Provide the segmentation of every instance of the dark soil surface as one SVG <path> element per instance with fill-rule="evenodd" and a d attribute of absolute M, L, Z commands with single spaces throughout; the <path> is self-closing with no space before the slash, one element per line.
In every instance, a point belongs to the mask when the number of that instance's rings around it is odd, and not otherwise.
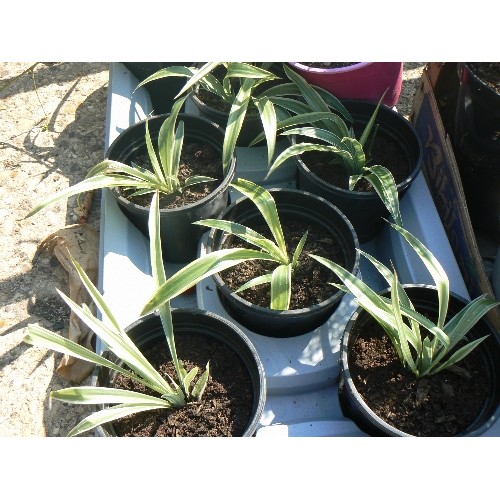
<path fill-rule="evenodd" d="M 182 191 L 168 195 L 161 193 L 159 201 L 161 209 L 168 209 L 180 207 L 194 203 L 206 197 L 218 187 L 223 182 L 223 174 L 221 153 L 208 144 L 190 143 L 185 143 L 181 155 L 178 178 L 179 176 Z M 129 196 L 132 194 L 130 190 L 126 191 L 120 189 L 122 195 L 128 197 L 130 201 L 148 208 L 151 204 L 152 194 L 139 196 Z M 215 181 L 200 183 L 183 189 L 186 179 L 193 176 L 207 176 L 215 179 Z M 148 155 L 146 154 L 132 161 L 142 167 L 153 170 Z"/>
<path fill-rule="evenodd" d="M 219 96 L 213 93 L 208 91 L 200 86 L 196 92 L 197 97 L 205 104 L 211 108 L 215 109 L 224 113 L 229 113 L 231 108 L 231 104 L 226 102 Z"/>
<path fill-rule="evenodd" d="M 183 408 L 168 410 L 156 410 L 139 413 L 119 420 L 113 424 L 118 436 L 151 437 L 163 437 L 242 436 L 250 421 L 253 403 L 252 383 L 248 372 L 237 355 L 227 345 L 205 336 L 194 334 L 176 337 L 176 346 L 178 355 L 187 371 L 197 366 L 199 376 L 205 369 L 208 361 L 210 365 L 210 377 L 205 391 L 200 401 L 190 402 Z M 168 352 L 167 342 L 163 339 L 143 353 L 156 369 L 167 379 L 167 374 L 177 381 L 174 367 Z M 142 385 L 122 375 L 117 375 L 114 386 L 157 396 L 158 394 L 146 388 Z"/>
<path fill-rule="evenodd" d="M 358 63 L 354 62 L 301 62 L 300 64 L 315 68 L 328 69 L 342 68 L 351 66 Z"/>
<path fill-rule="evenodd" d="M 299 260 L 299 264 L 292 277 L 292 295 L 289 309 L 299 309 L 309 307 L 328 299 L 338 290 L 328 283 L 339 282 L 334 273 L 307 255 L 310 253 L 325 257 L 346 267 L 342 252 L 337 241 L 323 228 L 295 220 L 282 220 L 282 226 L 289 255 L 293 255 L 294 251 L 305 231 L 309 231 L 306 243 Z M 273 262 L 255 260 L 246 262 L 220 273 L 222 279 L 232 290 L 236 290 L 251 279 L 271 272 L 278 265 Z M 266 284 L 253 287 L 238 294 L 253 304 L 268 308 L 270 304 L 270 285 Z M 227 240 L 225 247 L 242 247 L 255 248 L 236 237 Z M 268 227 L 258 227 L 253 229 L 270 238 Z"/>
<path fill-rule="evenodd" d="M 349 365 L 353 382 L 367 405 L 381 418 L 403 432 L 417 436 L 453 436 L 464 432 L 480 413 L 487 396 L 491 392 L 490 381 L 486 369 L 478 352 L 474 351 L 457 365 L 459 372 L 444 370 L 435 375 L 418 379 L 408 370 L 402 367 L 392 343 L 381 327 L 374 322 L 369 322 L 370 328 L 366 327 L 351 347 L 349 354 Z"/>
<path fill-rule="evenodd" d="M 365 152 L 370 165 L 381 165 L 389 169 L 394 177 L 396 184 L 403 182 L 411 173 L 412 167 L 408 162 L 406 157 L 400 147 L 393 141 L 383 135 L 379 135 L 374 142 L 370 150 Z M 317 176 L 326 182 L 343 189 L 348 189 L 349 183 L 349 176 L 346 172 L 339 156 L 327 152 L 309 151 L 301 155 L 304 164 Z M 372 185 L 362 178 L 355 186 L 355 191 L 373 191 Z"/>

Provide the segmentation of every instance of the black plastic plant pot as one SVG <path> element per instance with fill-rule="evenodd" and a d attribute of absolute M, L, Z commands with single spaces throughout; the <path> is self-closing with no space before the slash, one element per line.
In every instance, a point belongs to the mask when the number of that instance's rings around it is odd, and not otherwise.
<path fill-rule="evenodd" d="M 219 274 L 215 274 L 214 278 L 221 303 L 230 316 L 242 325 L 258 334 L 269 337 L 294 337 L 310 332 L 325 323 L 337 308 L 345 292 L 338 290 L 333 292 L 331 297 L 311 307 L 279 311 L 253 304 L 236 294 L 223 280 Z M 269 190 L 275 200 L 280 219 L 289 218 L 321 226 L 330 233 L 332 239 L 341 249 L 343 262 L 338 263 L 355 275 L 359 270 L 358 240 L 352 225 L 340 210 L 329 202 L 313 194 L 294 189 L 275 188 Z M 232 221 L 254 228 L 262 225 L 264 220 L 252 201 L 244 197 L 231 204 L 221 215 L 221 219 Z M 207 245 L 207 253 L 221 249 L 227 237 L 223 231 L 212 229 L 209 234 Z"/>
<path fill-rule="evenodd" d="M 384 224 L 384 218 L 389 218 L 389 213 L 383 203 L 375 192 L 364 192 L 352 191 L 338 187 L 320 178 L 305 164 L 301 156 L 294 156 L 297 166 L 297 186 L 301 189 L 308 191 L 323 197 L 338 207 L 352 223 L 358 236 L 360 243 L 364 243 L 374 238 L 380 231 Z M 378 111 L 376 123 L 378 127 L 377 134 L 391 141 L 407 160 L 409 167 L 409 176 L 397 185 L 400 200 L 421 170 L 423 158 L 423 148 L 420 137 L 411 123 L 400 114 L 382 104 Z M 352 116 L 356 129 L 363 130 L 376 109 L 376 104 L 363 101 L 346 100 L 342 102 Z M 297 136 L 292 136 L 292 144 L 297 143 Z"/>
<path fill-rule="evenodd" d="M 160 209 L 160 235 L 162 243 L 163 256 L 169 262 L 179 263 L 190 262 L 197 257 L 199 239 L 206 229 L 192 223 L 205 218 L 216 218 L 227 207 L 229 200 L 229 186 L 235 174 L 236 161 L 234 157 L 223 180 L 216 189 L 200 201 L 177 208 L 167 209 Z M 129 127 L 118 136 L 108 149 L 107 158 L 127 164 L 139 155 L 147 153 L 145 139 L 146 127 L 146 119 Z M 224 132 L 219 126 L 203 118 L 193 115 L 180 113 L 177 119 L 184 121 L 185 133 L 184 143 L 193 142 L 198 142 L 212 145 L 215 149 L 221 152 L 224 138 Z M 148 223 L 149 208 L 137 204 L 122 196 L 116 188 L 110 190 L 117 201 L 121 210 L 140 232 L 149 239 Z M 155 148 L 160 128 L 168 114 L 150 117 L 148 123 L 151 139 Z"/>
<path fill-rule="evenodd" d="M 177 339 L 183 336 L 198 335 L 209 338 L 227 346 L 234 351 L 248 372 L 251 381 L 253 393 L 253 404 L 249 421 L 241 437 L 251 437 L 255 435 L 264 409 L 266 398 L 266 385 L 264 369 L 257 351 L 246 335 L 233 323 L 226 319 L 211 312 L 198 309 L 186 309 L 172 309 L 172 318 L 175 338 Z M 142 351 L 153 345 L 160 339 L 166 337 L 159 317 L 155 312 L 139 319 L 127 327 L 125 331 L 137 347 Z M 94 386 L 108 387 L 112 386 L 115 372 L 99 366 L 94 372 L 92 382 Z M 118 436 L 112 422 L 100 426 L 96 430 L 96 435 L 100 437 Z M 213 343 L 209 344 L 208 360 L 214 347 Z M 114 358 L 113 354 L 107 352 L 102 354 L 109 358 Z M 114 361 L 120 363 L 120 359 Z M 101 409 L 105 406 L 101 406 L 97 409 Z"/>
<path fill-rule="evenodd" d="M 343 415 L 353 420 L 359 428 L 371 436 L 412 436 L 381 419 L 366 403 L 358 391 L 351 376 L 349 361 L 349 351 L 351 346 L 366 326 L 375 321 L 365 310 L 359 307 L 353 314 L 347 324 L 341 341 L 340 352 L 340 372 L 338 390 L 340 405 Z M 500 340 L 497 332 L 485 316 L 483 317 L 466 336 L 469 341 L 486 335 L 490 335 L 476 349 L 480 354 L 491 382 L 491 386 L 488 397 L 479 415 L 468 427 L 466 431 L 456 436 L 479 436 L 486 432 L 496 421 L 500 416 Z M 424 314 L 437 315 L 438 301 L 437 289 L 433 286 L 427 285 L 405 285 L 405 290 L 416 309 Z M 450 292 L 450 297 L 447 321 L 465 307 L 468 301 L 456 294 Z M 390 290 L 385 290 L 381 294 L 390 298 Z"/>
<path fill-rule="evenodd" d="M 256 110 L 247 109 L 247 112 L 239 135 L 236 144 L 239 147 L 248 147 L 252 141 L 258 135 L 263 132 L 263 127 L 260 116 Z M 224 129 L 227 127 L 229 116 L 229 112 L 225 112 L 212 107 L 205 103 L 194 93 L 189 97 L 195 105 L 200 115 L 201 116 L 216 123 Z"/>
<path fill-rule="evenodd" d="M 479 77 L 479 69 L 474 65 L 487 63 L 458 63 L 457 67 L 459 75 L 459 86 L 455 110 L 454 135 L 453 142 L 455 154 L 460 161 L 458 163 L 468 209 L 474 228 L 479 229 L 493 238 L 500 240 L 500 124 L 500 94 Z M 497 67 L 497 72 L 500 72 L 500 63 L 488 63 Z"/>
<path fill-rule="evenodd" d="M 500 154 L 500 142 L 497 137 L 500 132 L 500 95 L 483 80 L 474 65 L 483 63 L 458 63 L 457 67 L 460 82 L 455 115 L 455 132 L 456 138 L 455 142 L 458 147 L 462 146 L 463 141 L 472 142 L 484 152 L 495 152 Z M 499 67 L 500 63 L 491 63 Z"/>
<path fill-rule="evenodd" d="M 260 115 L 255 107 L 249 106 L 246 113 L 245 118 L 236 143 L 236 147 L 248 147 L 253 140 L 264 131 Z M 229 116 L 229 111 L 224 111 L 217 109 L 202 101 L 195 92 L 189 98 L 194 103 L 200 115 L 218 124 L 224 129 L 227 127 Z M 287 78 L 283 68 L 283 63 L 273 63 L 268 70 L 280 78 L 279 80 L 264 82 L 259 85 L 256 90 L 256 95 L 276 84 L 274 82 L 282 83 L 282 80 Z M 261 146 L 263 143 L 259 143 Z"/>
<path fill-rule="evenodd" d="M 186 82 L 186 77 L 169 77 L 160 79 L 147 83 L 144 87 L 147 91 L 150 97 L 153 109 L 155 115 L 166 113 L 170 113 L 176 96 L 182 88 Z M 135 77 L 141 82 L 153 74 L 160 70 L 174 65 L 179 66 L 193 66 L 193 62 L 124 62 L 125 67 L 130 70 Z"/>

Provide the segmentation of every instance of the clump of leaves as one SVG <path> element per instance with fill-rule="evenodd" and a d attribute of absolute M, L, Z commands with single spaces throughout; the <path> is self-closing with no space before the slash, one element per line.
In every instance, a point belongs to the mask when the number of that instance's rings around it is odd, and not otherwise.
<path fill-rule="evenodd" d="M 185 77 L 189 79 L 176 96 L 192 91 L 198 86 L 215 95 L 230 106 L 223 147 L 223 167 L 227 168 L 234 153 L 239 135 L 251 104 L 257 109 L 263 126 L 263 131 L 258 140 L 252 141 L 252 145 L 266 138 L 269 163 L 274 156 L 278 121 L 290 126 L 299 123 L 293 120 L 292 115 L 306 112 L 308 123 L 321 119 L 328 121 L 334 119 L 336 113 L 341 113 L 349 122 L 352 118 L 339 100 L 323 89 L 316 88 L 316 92 L 324 97 L 320 101 L 303 95 L 303 91 L 309 93 L 309 86 L 302 78 L 285 65 L 283 70 L 290 81 L 279 82 L 279 77 L 270 71 L 273 63 L 217 62 L 209 62 L 199 67 L 173 66 L 158 71 L 140 83 L 138 87 L 157 79 L 171 77 Z M 297 87 L 297 81 L 304 83 Z M 272 81 L 272 85 L 266 84 Z"/>
<path fill-rule="evenodd" d="M 435 374 L 453 365 L 465 357 L 479 345 L 487 336 L 466 342 L 461 348 L 456 348 L 458 343 L 466 340 L 466 336 L 474 325 L 491 309 L 499 305 L 500 301 L 494 300 L 486 295 L 479 296 L 446 322 L 450 291 L 448 278 L 442 266 L 433 254 L 418 239 L 405 229 L 395 224 L 391 224 L 408 242 L 428 269 L 436 285 L 438 296 L 438 319 L 435 323 L 422 314 L 416 311 L 403 286 L 398 280 L 397 273 L 391 271 L 375 258 L 360 250 L 357 250 L 373 264 L 390 286 L 391 294 L 390 298 L 381 296 L 361 280 L 337 264 L 322 257 L 311 255 L 315 259 L 329 268 L 339 277 L 344 285 L 331 284 L 355 295 L 359 305 L 371 315 L 382 327 L 389 337 L 403 366 L 407 368 L 418 378 Z"/>
<path fill-rule="evenodd" d="M 200 400 L 208 383 L 210 372 L 208 362 L 204 372 L 197 379 L 198 369 L 194 368 L 187 373 L 181 360 L 177 356 L 170 303 L 166 302 L 157 307 L 178 380 L 171 379 L 165 380 L 154 368 L 135 345 L 120 325 L 100 293 L 77 262 L 72 261 L 82 281 L 105 320 L 100 320 L 92 314 L 88 306 L 77 304 L 63 293 L 58 291 L 62 298 L 77 315 L 104 343 L 109 351 L 123 361 L 124 365 L 118 364 L 58 334 L 37 325 L 29 325 L 25 342 L 79 358 L 115 371 L 140 383 L 156 392 L 159 396 L 152 396 L 132 391 L 107 387 L 80 386 L 53 391 L 49 394 L 54 399 L 75 404 L 108 404 L 112 406 L 94 413 L 84 419 L 69 432 L 68 436 L 74 436 L 90 430 L 98 426 L 135 413 L 154 409 L 182 407 L 191 401 Z M 151 205 L 149 223 L 151 260 L 154 280 L 157 287 L 161 287 L 166 281 L 159 234 L 159 210 L 158 193 L 154 193 Z"/>
<path fill-rule="evenodd" d="M 261 259 L 274 262 L 278 264 L 272 272 L 251 280 L 238 289 L 236 293 L 257 285 L 270 284 L 271 290 L 270 308 L 277 310 L 288 310 L 290 302 L 293 274 L 298 265 L 300 256 L 307 239 L 307 232 L 304 233 L 292 256 L 288 254 L 277 208 L 271 193 L 264 188 L 245 179 L 239 179 L 230 184 L 236 189 L 251 200 L 262 215 L 274 239 L 267 238 L 250 228 L 238 223 L 221 219 L 206 219 L 194 222 L 196 224 L 218 229 L 235 236 L 253 245 L 256 249 L 237 248 L 217 250 L 200 257 L 177 272 L 158 289 L 141 313 L 146 314 L 160 305 L 195 285 L 204 278 L 249 260 Z"/>
<path fill-rule="evenodd" d="M 205 176 L 193 176 L 186 179 L 182 185 L 179 176 L 179 168 L 184 139 L 184 124 L 182 120 L 176 125 L 179 112 L 187 96 L 177 100 L 172 107 L 172 111 L 162 124 L 158 137 L 158 155 L 154 149 L 149 132 L 148 121 L 146 121 L 146 146 L 152 170 L 133 163 L 129 165 L 116 161 L 107 159 L 94 166 L 88 173 L 83 181 L 60 191 L 51 196 L 31 210 L 27 216 L 32 216 L 45 207 L 70 196 L 102 188 L 121 188 L 127 191 L 129 197 L 133 197 L 158 192 L 168 195 L 181 192 L 186 188 L 201 183 L 214 181 L 215 179 Z"/>
<path fill-rule="evenodd" d="M 376 137 L 376 118 L 385 93 L 381 98 L 360 137 L 356 138 L 352 123 L 346 123 L 342 118 L 342 113 L 332 112 L 322 96 L 316 89 L 305 81 L 301 76 L 290 71 L 286 72 L 300 90 L 309 105 L 327 114 L 317 118 L 321 119 L 318 125 L 313 125 L 311 119 L 315 117 L 308 112 L 298 114 L 277 124 L 277 130 L 282 130 L 279 135 L 288 136 L 300 136 L 315 140 L 315 142 L 301 142 L 293 144 L 282 152 L 270 165 L 266 179 L 278 168 L 289 159 L 307 152 L 323 152 L 331 154 L 332 158 L 330 162 L 331 168 L 341 168 L 349 177 L 349 189 L 353 190 L 358 182 L 363 179 L 370 183 L 388 210 L 395 224 L 402 225 L 402 221 L 396 183 L 392 174 L 387 167 L 378 164 L 372 165 L 369 156 L 369 152 L 372 144 Z M 308 125 L 298 127 L 295 125 Z"/>

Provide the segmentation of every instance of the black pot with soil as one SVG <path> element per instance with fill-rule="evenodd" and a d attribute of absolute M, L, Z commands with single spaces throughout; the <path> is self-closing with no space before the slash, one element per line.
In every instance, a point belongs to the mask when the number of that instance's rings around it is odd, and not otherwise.
<path fill-rule="evenodd" d="M 200 115 L 218 124 L 224 129 L 227 127 L 231 107 L 228 103 L 224 103 L 221 98 L 211 93 L 200 87 L 198 87 L 196 92 L 189 97 L 197 109 Z M 236 144 L 237 147 L 248 147 L 253 140 L 264 131 L 260 115 L 256 107 L 250 101 Z M 274 82 L 282 83 L 287 80 L 283 67 L 283 63 L 273 63 L 269 69 L 273 73 L 281 79 L 262 83 L 256 90 L 257 95 L 277 83 Z M 224 73 L 224 68 L 220 67 L 215 70 L 217 78 L 222 80 Z"/>
<path fill-rule="evenodd" d="M 333 159 L 333 154 L 318 152 L 309 152 L 294 157 L 298 167 L 297 176 L 297 187 L 323 197 L 338 207 L 352 223 L 358 236 L 360 243 L 364 243 L 375 237 L 383 227 L 385 218 L 389 216 L 387 209 L 374 190 L 361 183 L 352 192 L 348 188 L 348 177 L 340 166 L 333 166 L 328 163 Z M 378 127 L 371 149 L 364 147 L 372 164 L 379 164 L 391 170 L 396 182 L 400 200 L 421 170 L 423 158 L 423 147 L 419 136 L 412 125 L 404 116 L 381 104 L 374 127 Z M 376 104 L 363 101 L 346 100 L 342 102 L 353 118 L 356 137 L 360 136 L 364 128 L 376 109 Z M 292 136 L 292 144 L 298 142 L 297 137 Z"/>
<path fill-rule="evenodd" d="M 259 134 L 263 132 L 263 128 L 260 116 L 255 108 L 249 105 L 236 145 L 239 147 L 248 147 L 252 140 Z M 218 124 L 220 126 L 225 129 L 227 125 L 229 117 L 229 111 L 223 111 L 204 102 L 199 96 L 199 94 L 194 93 L 189 97 L 197 108 L 199 115 Z"/>
<path fill-rule="evenodd" d="M 210 378 L 206 389 L 200 401 L 191 403 L 181 408 L 141 412 L 98 427 L 96 432 L 99 437 L 119 436 L 162 437 L 254 436 L 264 409 L 266 394 L 265 375 L 259 355 L 246 335 L 231 322 L 210 312 L 196 309 L 172 309 L 172 316 L 177 353 L 187 369 L 198 366 L 200 374 L 205 370 L 207 362 L 210 362 Z M 126 328 L 126 332 L 135 344 L 160 373 L 175 376 L 162 325 L 158 314 L 151 314 L 141 318 Z M 99 367 L 94 373 L 93 385 L 140 391 L 147 393 L 147 389 L 131 380 L 106 368 Z M 106 351 L 107 358 L 115 356 Z"/>
<path fill-rule="evenodd" d="M 459 161 L 460 173 L 468 207 L 474 227 L 481 229 L 500 242 L 500 62 L 458 63 L 459 86 L 454 119 L 454 148 Z"/>
<path fill-rule="evenodd" d="M 479 436 L 494 424 L 500 415 L 500 340 L 496 331 L 486 318 L 482 318 L 467 335 L 468 341 L 489 335 L 476 349 L 450 369 L 446 369 L 436 374 L 418 379 L 406 368 L 402 366 L 389 338 L 377 322 L 363 308 L 358 308 L 349 320 L 341 341 L 340 359 L 339 398 L 343 414 L 354 421 L 360 429 L 372 436 L 426 436 L 431 437 L 462 436 Z M 435 287 L 426 285 L 406 285 L 405 290 L 418 311 L 432 318 L 437 317 L 437 291 Z M 465 307 L 468 301 L 451 292 L 447 321 Z M 390 291 L 383 291 L 383 295 L 390 297 Z"/>
<path fill-rule="evenodd" d="M 233 291 L 249 280 L 272 271 L 277 264 L 254 260 L 241 264 L 213 276 L 222 305 L 232 318 L 255 333 L 270 337 L 293 337 L 310 332 L 325 323 L 337 308 L 344 293 L 328 283 L 337 281 L 335 275 L 311 258 L 308 253 L 323 256 L 337 262 L 356 275 L 359 269 L 358 240 L 352 225 L 340 210 L 327 201 L 313 194 L 294 189 L 276 188 L 269 190 L 275 201 L 285 237 L 288 252 L 291 256 L 304 232 L 310 231 L 297 269 L 292 276 L 292 297 L 289 309 L 281 311 L 270 309 L 270 285 L 261 285 L 237 294 Z M 270 237 L 262 216 L 251 200 L 243 197 L 233 203 L 221 214 L 220 218 L 242 224 Z M 247 246 L 242 240 L 213 228 L 208 235 L 207 253 L 224 248 Z"/>
<path fill-rule="evenodd" d="M 182 88 L 186 81 L 185 77 L 171 77 L 155 80 L 144 85 L 148 92 L 151 100 L 154 114 L 159 114 L 170 113 L 176 96 Z M 123 62 L 126 68 L 141 82 L 153 74 L 162 69 L 172 66 L 192 66 L 193 62 Z"/>
<path fill-rule="evenodd" d="M 192 223 L 203 218 L 216 218 L 227 207 L 229 200 L 229 186 L 235 174 L 236 158 L 233 159 L 226 173 L 222 169 L 222 147 L 225 133 L 219 126 L 201 117 L 180 113 L 178 119 L 184 121 L 184 144 L 181 156 L 180 178 L 195 175 L 205 175 L 216 179 L 216 181 L 199 184 L 183 189 L 182 193 L 174 196 L 160 195 L 160 233 L 164 258 L 170 262 L 182 263 L 193 261 L 197 257 L 199 240 L 205 229 Z M 149 160 L 145 141 L 146 127 L 146 119 L 129 127 L 118 136 L 108 149 L 107 158 L 127 164 L 136 163 L 146 168 Z M 126 193 L 118 189 L 110 189 L 121 210 L 127 218 L 149 239 L 148 223 L 151 195 L 142 200 L 138 198 L 127 198 Z M 159 131 L 168 114 L 150 117 L 147 121 L 152 142 L 156 149 Z"/>

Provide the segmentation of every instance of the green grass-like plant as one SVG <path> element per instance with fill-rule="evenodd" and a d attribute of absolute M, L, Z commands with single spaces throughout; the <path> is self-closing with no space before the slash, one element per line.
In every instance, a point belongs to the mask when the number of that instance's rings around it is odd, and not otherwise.
<path fill-rule="evenodd" d="M 146 132 L 145 136 L 148 155 L 152 166 L 152 170 L 134 164 L 130 166 L 121 162 L 107 159 L 94 166 L 88 173 L 83 181 L 53 194 L 30 211 L 26 217 L 30 217 L 49 205 L 68 197 L 101 188 L 121 188 L 127 191 L 127 196 L 131 198 L 142 195 L 151 194 L 157 191 L 166 195 L 177 193 L 190 186 L 200 183 L 212 182 L 216 179 L 205 176 L 193 176 L 189 178 L 181 185 L 179 174 L 180 159 L 184 141 L 184 125 L 182 120 L 176 125 L 179 112 L 187 96 L 183 96 L 174 103 L 171 114 L 164 121 L 160 129 L 158 137 L 158 156 L 153 146 L 149 132 L 148 121 L 146 121 Z"/>
<path fill-rule="evenodd" d="M 269 105 L 264 101 L 252 101 L 252 96 L 258 86 L 265 82 L 278 78 L 277 76 L 262 67 L 253 64 L 241 62 L 208 62 L 200 67 L 174 66 L 163 68 L 141 82 L 138 88 L 154 80 L 171 77 L 187 77 L 187 81 L 176 97 L 180 96 L 187 92 L 192 92 L 199 85 L 209 92 L 216 95 L 225 103 L 231 107 L 225 133 L 223 148 L 223 168 L 227 169 L 233 156 L 238 138 L 250 103 L 254 103 L 259 111 L 265 130 L 272 134 L 272 121 L 276 119 Z M 216 76 L 221 66 L 224 68 L 222 77 Z"/>
<path fill-rule="evenodd" d="M 75 436 L 98 426 L 135 413 L 154 409 L 182 407 L 191 401 L 199 400 L 202 396 L 209 380 L 210 371 L 208 362 L 204 372 L 197 379 L 198 369 L 194 368 L 188 372 L 184 368 L 181 360 L 177 358 L 170 302 L 165 302 L 157 307 L 177 376 L 177 380 L 165 380 L 154 368 L 135 345 L 121 326 L 97 289 L 77 262 L 72 261 L 83 283 L 105 320 L 98 319 L 85 304 L 78 305 L 58 289 L 59 294 L 81 321 L 89 327 L 104 343 L 109 351 L 122 360 L 125 366 L 119 365 L 92 351 L 60 335 L 38 325 L 28 325 L 28 333 L 23 339 L 27 343 L 79 358 L 120 373 L 140 383 L 156 392 L 158 396 L 147 395 L 133 391 L 103 387 L 84 386 L 67 388 L 50 392 L 51 398 L 74 404 L 114 405 L 96 412 L 85 418 L 70 431 L 68 436 Z M 165 283 L 166 277 L 163 264 L 159 231 L 159 208 L 158 193 L 154 193 L 151 206 L 149 221 L 151 262 L 155 286 L 160 287 Z"/>
<path fill-rule="evenodd" d="M 321 111 L 321 116 L 299 111 L 293 116 L 277 123 L 276 128 L 282 136 L 301 136 L 316 140 L 316 142 L 302 142 L 291 145 L 286 149 L 270 164 L 266 179 L 286 161 L 293 157 L 301 155 L 306 152 L 325 152 L 331 154 L 331 168 L 342 168 L 349 177 L 349 190 L 353 190 L 358 182 L 363 178 L 370 183 L 388 210 L 394 222 L 398 225 L 402 225 L 397 186 L 393 176 L 389 169 L 384 166 L 371 164 L 368 153 L 376 135 L 377 127 L 374 127 L 377 115 L 385 94 L 381 98 L 360 137 L 356 138 L 352 124 L 352 118 L 348 124 L 343 119 L 346 115 L 337 108 L 333 112 L 330 103 L 325 101 L 326 93 L 318 93 L 318 89 L 306 82 L 300 75 L 288 70 L 287 74 L 292 80 L 308 103 L 316 112 Z M 261 135 L 257 140 L 263 140 Z M 319 121 L 317 125 L 312 124 Z"/>
<path fill-rule="evenodd" d="M 307 239 L 307 231 L 302 237 L 293 254 L 288 254 L 279 216 L 274 199 L 266 189 L 245 179 L 239 179 L 230 184 L 236 189 L 251 200 L 262 215 L 274 239 L 267 238 L 250 228 L 235 222 L 218 219 L 204 219 L 193 223 L 219 229 L 255 246 L 257 249 L 234 248 L 230 249 L 217 250 L 200 257 L 177 272 L 162 285 L 148 302 L 141 314 L 146 314 L 154 310 L 160 305 L 195 285 L 204 278 L 249 260 L 261 259 L 274 262 L 278 264 L 273 272 L 251 280 L 238 289 L 237 293 L 250 287 L 270 283 L 271 289 L 270 309 L 287 310 L 290 303 L 293 274 L 298 265 L 300 256 Z"/>
<path fill-rule="evenodd" d="M 450 291 L 448 278 L 444 269 L 434 255 L 418 239 L 405 229 L 395 224 L 391 224 L 407 241 L 423 262 L 434 280 L 438 295 L 438 318 L 435 323 L 416 311 L 403 286 L 398 280 L 397 273 L 391 271 L 379 261 L 362 250 L 357 250 L 373 264 L 390 286 L 391 294 L 390 298 L 381 296 L 361 280 L 337 264 L 322 257 L 310 255 L 315 259 L 330 269 L 339 277 L 344 285 L 332 284 L 355 296 L 359 305 L 371 315 L 382 327 L 389 337 L 403 366 L 412 371 L 416 378 L 432 375 L 450 367 L 465 357 L 483 341 L 487 336 L 470 341 L 458 349 L 454 349 L 459 342 L 465 340 L 466 335 L 477 322 L 491 309 L 498 306 L 500 302 L 483 295 L 470 302 L 450 320 L 446 322 Z"/>
<path fill-rule="evenodd" d="M 307 114 L 308 123 L 320 120 L 330 121 L 336 120 L 335 113 L 341 113 L 347 121 L 351 121 L 350 115 L 337 98 L 320 88 L 316 88 L 316 92 L 322 95 L 322 99 L 310 99 L 308 83 L 298 88 L 296 81 L 306 82 L 302 78 L 285 65 L 284 70 L 290 81 L 278 83 L 279 77 L 270 71 L 272 63 L 218 62 L 208 62 L 200 67 L 172 66 L 158 71 L 140 83 L 138 87 L 158 79 L 172 77 L 184 77 L 189 78 L 176 97 L 192 91 L 198 86 L 219 97 L 221 101 L 230 106 L 223 147 L 223 167 L 227 168 L 234 153 L 239 136 L 249 108 L 253 107 L 258 111 L 264 130 L 257 141 L 252 141 L 252 146 L 264 138 L 266 139 L 269 163 L 274 156 L 278 121 L 291 125 L 298 122 L 289 119 L 297 113 Z M 263 90 L 263 83 L 272 83 Z M 342 120 L 338 123 L 344 124 Z"/>

